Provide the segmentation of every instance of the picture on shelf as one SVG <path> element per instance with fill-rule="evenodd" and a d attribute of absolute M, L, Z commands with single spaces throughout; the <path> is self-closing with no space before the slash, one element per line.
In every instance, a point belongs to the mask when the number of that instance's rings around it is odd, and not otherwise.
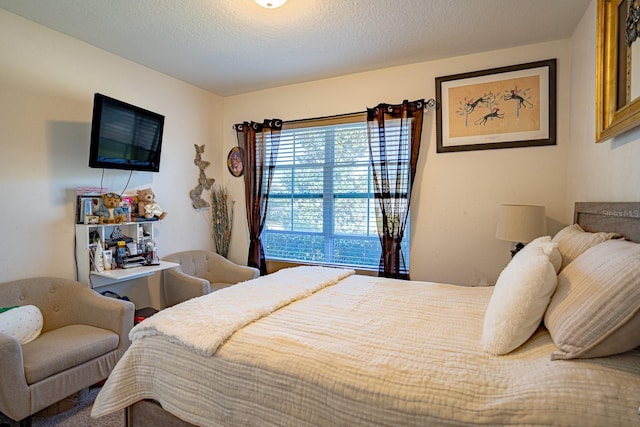
<path fill-rule="evenodd" d="M 93 218 L 100 206 L 100 200 L 102 192 L 102 187 L 93 187 L 85 186 L 85 187 L 76 187 L 76 224 L 93 224 Z M 95 201 L 94 199 L 97 199 L 97 206 Z M 90 202 L 86 202 L 86 200 L 90 200 Z M 88 215 L 91 218 L 87 218 Z"/>
<path fill-rule="evenodd" d="M 82 224 L 93 224 L 97 223 L 98 217 L 97 213 L 100 207 L 101 201 L 100 195 L 85 195 L 83 196 L 77 196 L 77 223 Z"/>

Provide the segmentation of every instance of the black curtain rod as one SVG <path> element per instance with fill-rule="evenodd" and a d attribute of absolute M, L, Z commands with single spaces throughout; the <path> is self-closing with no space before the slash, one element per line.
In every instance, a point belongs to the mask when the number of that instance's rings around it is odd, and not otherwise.
<path fill-rule="evenodd" d="M 327 120 L 332 119 L 343 117 L 355 116 L 363 114 L 367 114 L 367 110 L 361 111 L 334 115 L 324 116 L 309 118 L 289 120 L 283 120 L 283 124 L 292 124 L 300 122 L 309 121 Z M 425 100 L 425 111 L 433 109 L 437 109 L 437 103 L 435 99 L 431 98 Z"/>
<path fill-rule="evenodd" d="M 361 111 L 334 115 L 324 116 L 309 118 L 289 120 L 283 120 L 282 123 L 285 124 L 291 124 L 302 123 L 306 121 L 315 121 L 337 119 L 337 118 L 362 115 L 367 113 L 367 110 Z M 425 100 L 425 110 L 437 109 L 438 105 L 435 99 L 431 98 Z M 235 130 L 235 125 L 233 127 Z"/>

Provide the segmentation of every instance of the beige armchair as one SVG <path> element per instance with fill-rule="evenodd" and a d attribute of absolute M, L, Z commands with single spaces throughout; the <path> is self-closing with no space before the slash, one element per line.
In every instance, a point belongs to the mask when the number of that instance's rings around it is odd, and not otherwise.
<path fill-rule="evenodd" d="M 172 254 L 163 258 L 163 260 L 180 264 L 179 267 L 163 271 L 163 286 L 166 306 L 171 306 L 192 298 L 210 293 L 236 283 L 259 277 L 260 273 L 256 268 L 235 264 L 217 253 L 203 250 L 192 250 Z"/>
<path fill-rule="evenodd" d="M 108 298 L 98 294 L 82 283 L 62 278 L 40 277 L 0 283 L 0 307 L 31 305 L 38 307 L 43 317 L 43 327 L 40 335 L 34 340 L 23 345 L 11 336 L 0 333 L 0 412 L 23 425 L 30 425 L 31 415 L 82 390 L 107 378 L 122 354 L 130 344 L 128 334 L 133 325 L 134 303 Z"/>

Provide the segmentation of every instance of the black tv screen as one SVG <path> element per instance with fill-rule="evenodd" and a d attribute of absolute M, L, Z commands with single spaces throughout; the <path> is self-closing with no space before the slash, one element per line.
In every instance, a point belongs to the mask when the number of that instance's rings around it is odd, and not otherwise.
<path fill-rule="evenodd" d="M 93 168 L 119 169 L 158 172 L 159 170 L 164 121 L 164 116 L 104 95 L 96 93 L 94 97 L 94 102 L 90 148 L 89 166 Z"/>

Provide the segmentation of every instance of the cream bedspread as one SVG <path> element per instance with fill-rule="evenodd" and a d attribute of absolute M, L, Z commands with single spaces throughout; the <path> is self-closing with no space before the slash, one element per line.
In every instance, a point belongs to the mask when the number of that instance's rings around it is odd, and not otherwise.
<path fill-rule="evenodd" d="M 252 322 L 259 319 L 288 304 L 308 296 L 325 287 L 336 284 L 339 280 L 355 273 L 354 270 L 309 266 L 285 269 L 269 275 L 228 287 L 201 297 L 192 299 L 164 310 L 134 327 L 130 332 L 129 337 L 134 342 L 139 339 L 160 334 L 170 341 L 176 343 L 205 356 L 213 355 L 221 343 L 239 329 Z"/>
<path fill-rule="evenodd" d="M 238 330 L 221 345 L 213 356 L 204 356 L 157 335 L 136 340 L 117 365 L 94 404 L 92 416 L 101 416 L 123 408 L 143 399 L 155 399 L 170 413 L 194 424 L 205 426 L 353 426 L 357 425 L 400 426 L 459 425 L 637 425 L 640 421 L 637 411 L 640 400 L 640 351 L 605 358 L 574 361 L 550 361 L 550 354 L 555 348 L 543 327 L 525 345 L 509 355 L 497 357 L 482 353 L 479 343 L 484 313 L 493 289 L 382 279 L 355 275 L 290 304 Z"/>

